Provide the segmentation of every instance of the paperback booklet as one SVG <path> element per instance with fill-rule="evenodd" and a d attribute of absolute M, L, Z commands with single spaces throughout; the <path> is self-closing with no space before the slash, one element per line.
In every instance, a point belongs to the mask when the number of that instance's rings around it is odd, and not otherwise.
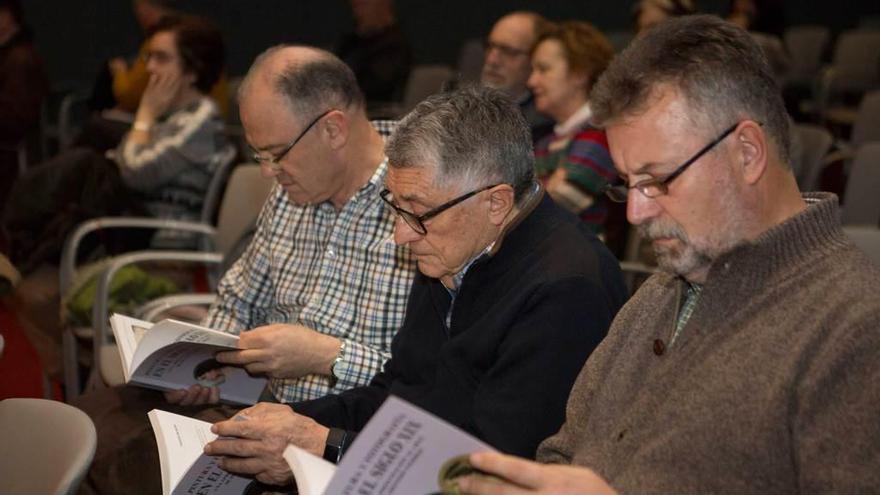
<path fill-rule="evenodd" d="M 155 409 L 147 413 L 157 441 L 159 453 L 163 495 L 242 495 L 251 483 L 250 479 L 231 474 L 220 468 L 215 457 L 203 455 L 204 445 L 216 439 L 217 435 L 210 431 L 211 423 Z"/>
<path fill-rule="evenodd" d="M 491 447 L 463 431 L 401 399 L 390 396 L 357 437 L 338 466 L 292 445 L 288 445 L 283 456 L 290 466 L 300 495 L 419 495 L 437 493 L 456 493 L 450 487 L 455 477 L 468 474 L 487 475 L 474 471 L 467 462 L 466 455 L 478 451 L 494 451 Z"/>
<path fill-rule="evenodd" d="M 126 383 L 162 390 L 175 390 L 188 387 L 196 383 L 206 386 L 218 386 L 222 402 L 250 405 L 256 403 L 266 385 L 266 378 L 250 376 L 243 368 L 219 364 L 213 357 L 219 351 L 236 349 L 239 336 L 184 322 L 167 319 L 154 324 L 115 313 L 109 320 L 117 342 Z"/>

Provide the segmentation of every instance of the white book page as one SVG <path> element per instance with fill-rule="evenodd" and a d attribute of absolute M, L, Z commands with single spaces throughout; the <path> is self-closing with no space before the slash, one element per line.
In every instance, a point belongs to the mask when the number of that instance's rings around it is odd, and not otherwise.
<path fill-rule="evenodd" d="M 445 462 L 453 457 L 478 451 L 495 451 L 490 446 L 431 414 L 391 395 L 376 413 L 345 454 L 325 493 L 337 495 L 405 495 L 435 493 L 439 491 L 438 476 L 440 469 Z"/>
<path fill-rule="evenodd" d="M 322 495 L 334 474 L 336 470 L 336 466 L 322 458 L 316 456 L 289 443 L 282 455 L 293 472 L 299 495 Z"/>
<path fill-rule="evenodd" d="M 121 357 L 125 379 L 129 380 L 134 369 L 131 366 L 139 342 L 143 337 L 148 329 L 154 325 L 151 323 L 120 314 L 113 314 L 110 318 L 111 328 L 114 334 Z"/>
<path fill-rule="evenodd" d="M 238 336 L 195 325 L 174 320 L 167 319 L 154 324 L 138 343 L 136 351 L 131 363 L 130 369 L 135 371 L 147 357 L 162 348 L 176 342 L 189 342 L 205 344 L 223 348 L 237 349 Z"/>
<path fill-rule="evenodd" d="M 241 494 L 252 481 L 229 473 L 220 468 L 215 458 L 203 454 L 204 445 L 218 437 L 210 431 L 211 423 L 192 418 L 154 409 L 148 415 L 156 437 L 159 450 L 163 491 L 163 495 L 190 494 L 197 493 L 206 495 L 213 494 Z"/>

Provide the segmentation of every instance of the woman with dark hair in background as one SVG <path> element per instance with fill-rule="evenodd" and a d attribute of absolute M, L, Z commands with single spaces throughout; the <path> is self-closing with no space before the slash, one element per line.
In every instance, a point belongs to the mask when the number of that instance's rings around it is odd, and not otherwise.
<path fill-rule="evenodd" d="M 532 55 L 532 73 L 527 84 L 534 96 L 537 110 L 555 120 L 554 132 L 537 143 L 535 147 L 536 172 L 555 201 L 576 214 L 596 232 L 602 233 L 608 210 L 601 190 L 605 183 L 616 176 L 604 132 L 590 125 L 589 120 L 591 114 L 588 99 L 590 90 L 613 56 L 612 46 L 602 33 L 588 23 L 579 21 L 569 21 L 548 27 L 539 37 Z"/>
<path fill-rule="evenodd" d="M 28 171 L 13 188 L 3 224 L 9 236 L 11 260 L 23 271 L 29 271 L 44 262 L 56 260 L 65 236 L 76 224 L 88 218 L 134 212 L 164 218 L 188 220 L 198 218 L 210 179 L 221 162 L 232 158 L 233 148 L 226 140 L 216 104 L 206 95 L 222 72 L 225 51 L 220 31 L 206 20 L 185 16 L 164 17 L 157 25 L 150 38 L 145 58 L 149 81 L 137 109 L 134 122 L 118 147 L 105 156 L 84 147 L 67 151 Z"/>
<path fill-rule="evenodd" d="M 132 114 L 136 112 L 150 79 L 150 73 L 147 68 L 147 53 L 149 49 L 149 39 L 164 17 L 183 15 L 175 9 L 180 2 L 176 0 L 132 0 L 132 10 L 145 38 L 136 57 L 132 61 L 119 56 L 110 59 L 97 76 L 88 104 L 93 113 L 74 142 L 74 146 L 86 146 L 102 152 L 116 147 L 127 131 L 131 122 Z M 207 92 L 217 104 L 221 114 L 225 116 L 227 112 L 229 88 L 225 78 L 222 74 Z"/>

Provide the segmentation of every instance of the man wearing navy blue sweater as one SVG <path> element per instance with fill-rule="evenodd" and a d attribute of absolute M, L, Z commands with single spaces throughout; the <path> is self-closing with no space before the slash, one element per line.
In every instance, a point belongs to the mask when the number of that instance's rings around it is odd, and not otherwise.
<path fill-rule="evenodd" d="M 335 462 L 389 394 L 394 394 L 433 413 L 503 451 L 533 457 L 539 442 L 557 430 L 563 422 L 566 398 L 580 368 L 604 335 L 626 295 L 617 261 L 578 219 L 554 205 L 535 181 L 528 126 L 513 102 L 497 89 L 467 88 L 429 98 L 401 121 L 386 147 L 390 167 L 381 197 L 398 216 L 393 240 L 410 248 L 420 272 L 413 284 L 403 324 L 392 345 L 392 357 L 369 385 L 319 399 L 287 405 L 261 404 L 242 411 L 241 417 L 215 424 L 215 430 L 222 438 L 206 446 L 206 453 L 223 456 L 222 466 L 229 471 L 253 475 L 260 481 L 278 485 L 290 482 L 291 474 L 280 454 L 289 442 Z"/>

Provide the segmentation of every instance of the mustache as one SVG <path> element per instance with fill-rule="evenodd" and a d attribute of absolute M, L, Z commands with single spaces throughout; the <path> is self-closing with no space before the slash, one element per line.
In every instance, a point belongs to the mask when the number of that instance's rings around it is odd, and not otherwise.
<path fill-rule="evenodd" d="M 672 223 L 662 223 L 658 221 L 654 221 L 637 225 L 637 230 L 639 234 L 643 239 L 650 240 L 661 238 L 674 238 L 688 244 L 688 238 L 686 234 L 679 225 Z"/>

